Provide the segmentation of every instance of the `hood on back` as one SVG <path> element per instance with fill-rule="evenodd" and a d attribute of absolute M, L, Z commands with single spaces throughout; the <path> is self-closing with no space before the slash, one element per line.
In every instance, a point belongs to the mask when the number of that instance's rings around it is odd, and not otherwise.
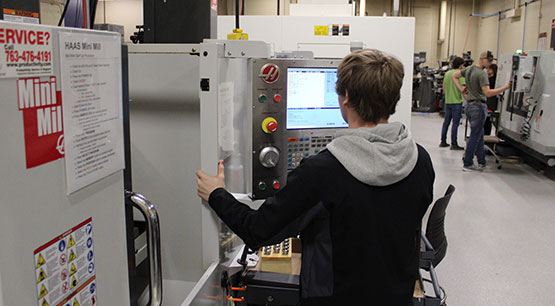
<path fill-rule="evenodd" d="M 371 128 L 365 128 L 349 129 L 339 132 L 337 137 L 326 147 L 355 178 L 364 183 L 373 186 L 386 186 L 399 182 L 408 176 L 412 171 L 416 165 L 418 157 L 418 151 L 417 146 L 411 134 L 402 123 L 394 122 L 393 123 L 381 124 Z"/>

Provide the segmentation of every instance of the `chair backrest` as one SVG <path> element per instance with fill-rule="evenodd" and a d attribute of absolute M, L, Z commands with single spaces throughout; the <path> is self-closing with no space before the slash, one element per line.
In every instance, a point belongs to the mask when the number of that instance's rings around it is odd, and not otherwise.
<path fill-rule="evenodd" d="M 446 254 L 447 248 L 447 238 L 445 234 L 445 223 L 446 209 L 452 196 L 455 191 L 455 187 L 450 184 L 444 196 L 436 201 L 429 216 L 426 228 L 426 237 L 433 247 L 435 251 L 435 255 L 432 263 L 435 267 L 442 261 Z"/>

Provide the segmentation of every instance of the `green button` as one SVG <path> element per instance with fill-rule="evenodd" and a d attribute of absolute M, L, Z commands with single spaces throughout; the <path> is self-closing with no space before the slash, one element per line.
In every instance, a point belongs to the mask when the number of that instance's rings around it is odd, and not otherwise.
<path fill-rule="evenodd" d="M 259 190 L 263 191 L 266 190 L 267 186 L 265 182 L 259 182 L 258 186 Z"/>
<path fill-rule="evenodd" d="M 261 94 L 258 99 L 260 103 L 265 103 L 267 100 L 267 96 L 263 94 Z"/>

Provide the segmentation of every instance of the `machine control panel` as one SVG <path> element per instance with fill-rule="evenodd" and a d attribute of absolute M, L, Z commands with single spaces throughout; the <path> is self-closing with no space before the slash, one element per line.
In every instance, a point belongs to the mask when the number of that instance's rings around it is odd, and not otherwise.
<path fill-rule="evenodd" d="M 252 155 L 252 198 L 261 199 L 271 196 L 286 184 L 287 173 L 297 167 L 302 159 L 318 154 L 334 139 L 338 130 L 346 128 L 347 124 L 342 117 L 335 89 L 339 60 L 265 59 L 252 59 L 252 66 Z"/>
<path fill-rule="evenodd" d="M 287 168 L 291 170 L 297 167 L 302 159 L 319 153 L 321 150 L 325 149 L 327 144 L 328 144 L 334 139 L 334 135 L 321 135 L 323 136 L 302 137 L 288 138 L 288 146 L 287 144 L 288 151 L 287 160 L 288 164 Z"/>

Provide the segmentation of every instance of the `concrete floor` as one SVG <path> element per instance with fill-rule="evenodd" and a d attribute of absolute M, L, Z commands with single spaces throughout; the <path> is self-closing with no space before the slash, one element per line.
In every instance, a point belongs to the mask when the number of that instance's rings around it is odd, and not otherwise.
<path fill-rule="evenodd" d="M 436 114 L 412 114 L 412 132 L 418 143 L 427 149 L 433 161 L 436 174 L 435 195 L 436 199 L 442 196 L 449 184 L 453 184 L 457 189 L 447 209 L 446 229 L 449 245 L 446 256 L 437 269 L 440 284 L 446 289 L 448 297 L 447 304 L 451 306 L 540 305 L 555 305 L 555 292 L 553 285 L 555 281 L 555 183 L 527 165 L 505 165 L 501 171 L 495 167 L 494 160 L 488 157 L 489 168 L 482 173 L 468 173 L 462 171 L 462 153 L 439 147 L 441 126 L 443 119 Z M 459 127 L 459 144 L 464 144 L 463 138 L 464 126 Z"/>

